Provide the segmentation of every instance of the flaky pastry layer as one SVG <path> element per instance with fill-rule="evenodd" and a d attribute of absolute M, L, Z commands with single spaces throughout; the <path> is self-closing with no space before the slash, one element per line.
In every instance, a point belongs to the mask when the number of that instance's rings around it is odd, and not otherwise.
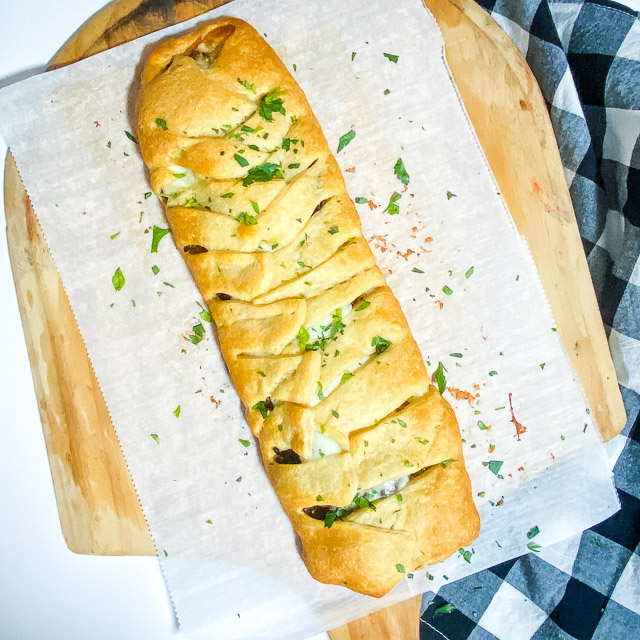
<path fill-rule="evenodd" d="M 188 264 L 217 325 L 220 346 L 233 383 L 245 407 L 245 416 L 260 445 L 265 469 L 301 541 L 305 563 L 313 578 L 374 596 L 383 596 L 408 572 L 441 561 L 476 538 L 480 525 L 464 463 L 457 421 L 451 408 L 433 386 L 399 304 L 390 290 L 361 231 L 360 221 L 337 164 L 303 93 L 278 56 L 251 26 L 238 19 L 221 19 L 159 45 L 144 67 L 136 114 L 137 134 L 154 193 L 163 201 L 176 245 Z"/>

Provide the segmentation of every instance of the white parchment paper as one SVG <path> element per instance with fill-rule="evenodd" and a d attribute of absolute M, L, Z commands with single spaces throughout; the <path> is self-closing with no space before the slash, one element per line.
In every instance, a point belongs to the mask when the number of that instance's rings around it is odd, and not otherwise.
<path fill-rule="evenodd" d="M 300 639 L 525 552 L 529 543 L 545 547 L 602 521 L 619 508 L 603 449 L 580 388 L 561 345 L 531 258 L 507 211 L 465 113 L 443 57 L 443 42 L 436 23 L 419 0 L 396 0 L 392 4 L 367 0 L 281 0 L 275 4 L 239 0 L 199 18 L 151 35 L 64 69 L 33 78 L 0 91 L 0 128 L 13 153 L 67 291 L 152 532 L 181 627 L 188 637 Z M 168 235 L 151 254 L 152 226 L 168 227 L 156 198 L 145 198 L 149 188 L 136 143 L 128 139 L 141 62 L 155 41 L 224 13 L 246 19 L 265 35 L 304 89 L 334 152 L 340 136 L 354 128 L 356 137 L 338 156 L 351 196 L 369 200 L 358 205 L 365 232 L 403 308 L 431 372 L 441 361 L 446 368 L 447 396 L 456 410 L 465 444 L 465 454 L 483 529 L 466 558 L 458 553 L 443 564 L 417 572 L 379 601 L 311 580 L 300 558 L 294 535 L 259 462 L 255 442 L 244 448 L 238 438 L 252 440 L 208 323 L 203 341 L 192 345 L 193 326 L 201 322 L 198 291 Z M 405 190 L 392 170 L 400 156 L 412 180 Z M 384 211 L 394 191 L 401 193 L 397 216 Z M 116 292 L 111 278 L 119 267 L 126 281 Z M 536 525 L 541 532 L 531 540 L 526 533 Z M 516 420 L 527 429 L 517 438 Z"/>

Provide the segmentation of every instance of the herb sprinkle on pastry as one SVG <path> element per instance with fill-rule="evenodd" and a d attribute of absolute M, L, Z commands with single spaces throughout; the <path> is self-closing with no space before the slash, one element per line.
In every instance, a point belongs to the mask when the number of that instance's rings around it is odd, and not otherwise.
<path fill-rule="evenodd" d="M 264 39 L 244 20 L 224 18 L 161 44 L 151 54 L 144 68 L 136 112 L 137 135 L 154 193 L 163 201 L 176 245 L 186 261 L 217 325 L 220 347 L 249 424 L 258 441 L 267 474 L 302 544 L 303 559 L 313 578 L 380 598 L 408 573 L 443 560 L 478 537 L 480 523 L 464 463 L 459 430 L 453 410 L 432 384 L 397 299 L 390 290 L 361 231 L 360 221 L 335 160 L 302 90 Z"/>

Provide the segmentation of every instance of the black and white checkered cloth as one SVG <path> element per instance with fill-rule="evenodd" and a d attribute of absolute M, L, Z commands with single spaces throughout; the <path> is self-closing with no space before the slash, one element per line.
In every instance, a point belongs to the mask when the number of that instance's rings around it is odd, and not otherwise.
<path fill-rule="evenodd" d="M 420 640 L 464 639 L 537 640 L 640 640 L 640 132 L 640 21 L 637 14 L 618 4 L 604 0 L 478 0 L 519 47 L 537 79 L 549 109 L 627 412 L 628 422 L 622 434 L 606 445 L 622 508 L 616 515 L 572 540 L 520 557 L 441 588 L 438 596 L 424 594 Z"/>

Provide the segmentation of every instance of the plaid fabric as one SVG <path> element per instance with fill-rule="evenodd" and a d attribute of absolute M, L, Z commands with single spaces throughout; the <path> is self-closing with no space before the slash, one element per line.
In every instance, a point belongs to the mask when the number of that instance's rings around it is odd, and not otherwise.
<path fill-rule="evenodd" d="M 623 640 L 640 637 L 640 136 L 640 23 L 637 14 L 620 5 L 604 0 L 479 0 L 481 4 L 503 28 L 522 52 L 538 81 L 550 113 L 627 412 L 628 422 L 622 434 L 606 444 L 622 508 L 616 515 L 574 539 L 510 561 L 441 588 L 438 596 L 424 594 L 421 630 L 421 640 L 505 639 L 567 640 L 576 639 Z"/>

